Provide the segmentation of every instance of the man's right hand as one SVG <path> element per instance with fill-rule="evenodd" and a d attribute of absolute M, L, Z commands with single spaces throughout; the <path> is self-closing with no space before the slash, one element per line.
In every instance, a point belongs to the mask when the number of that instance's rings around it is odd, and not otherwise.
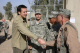
<path fill-rule="evenodd" d="M 39 37 L 38 41 L 40 44 L 45 45 L 46 45 L 46 41 L 44 39 L 40 38 Z"/>
<path fill-rule="evenodd" d="M 56 41 L 48 41 L 47 40 L 46 45 L 50 46 L 54 46 L 55 42 Z"/>

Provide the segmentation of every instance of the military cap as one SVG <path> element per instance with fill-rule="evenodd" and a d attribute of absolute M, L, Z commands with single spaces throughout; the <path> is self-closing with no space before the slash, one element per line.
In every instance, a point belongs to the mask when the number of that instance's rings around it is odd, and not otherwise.
<path fill-rule="evenodd" d="M 57 15 L 59 14 L 59 11 L 53 11 L 50 13 Z"/>
<path fill-rule="evenodd" d="M 56 18 L 59 14 L 59 11 L 52 11 L 51 13 L 55 16 L 52 18 Z"/>
<path fill-rule="evenodd" d="M 71 11 L 67 9 L 61 9 L 59 14 L 67 15 L 71 15 Z"/>
<path fill-rule="evenodd" d="M 54 18 L 56 18 L 57 15 L 49 15 L 49 19 Z"/>
<path fill-rule="evenodd" d="M 36 12 L 35 15 L 41 15 L 43 13 L 39 12 Z"/>

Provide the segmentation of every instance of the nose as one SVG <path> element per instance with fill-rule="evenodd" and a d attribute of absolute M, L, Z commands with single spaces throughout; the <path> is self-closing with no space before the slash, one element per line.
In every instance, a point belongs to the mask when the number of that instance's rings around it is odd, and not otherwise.
<path fill-rule="evenodd" d="M 26 11 L 25 14 L 28 14 Z"/>
<path fill-rule="evenodd" d="M 26 15 L 29 13 L 25 12 L 25 16 Z"/>

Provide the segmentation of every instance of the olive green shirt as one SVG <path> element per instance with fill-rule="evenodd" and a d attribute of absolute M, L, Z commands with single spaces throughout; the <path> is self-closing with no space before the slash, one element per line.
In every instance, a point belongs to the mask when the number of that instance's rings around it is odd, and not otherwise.
<path fill-rule="evenodd" d="M 24 21 L 20 15 L 18 15 L 13 19 L 12 32 L 12 46 L 15 47 L 16 47 L 22 50 L 26 49 L 28 47 L 27 43 L 28 45 L 26 36 L 33 38 L 37 40 L 38 38 L 38 37 L 29 31 L 28 28 L 27 22 L 22 22 Z"/>

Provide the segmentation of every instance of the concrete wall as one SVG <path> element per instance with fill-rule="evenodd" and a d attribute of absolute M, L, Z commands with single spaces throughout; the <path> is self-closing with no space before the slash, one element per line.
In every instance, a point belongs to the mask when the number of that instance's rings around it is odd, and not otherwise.
<path fill-rule="evenodd" d="M 72 14 L 71 12 L 71 16 L 75 18 L 76 22 L 75 20 L 75 24 L 78 30 L 79 42 L 80 40 L 80 0 L 67 0 L 66 4 L 66 8 L 70 10 L 71 10 Z"/>

